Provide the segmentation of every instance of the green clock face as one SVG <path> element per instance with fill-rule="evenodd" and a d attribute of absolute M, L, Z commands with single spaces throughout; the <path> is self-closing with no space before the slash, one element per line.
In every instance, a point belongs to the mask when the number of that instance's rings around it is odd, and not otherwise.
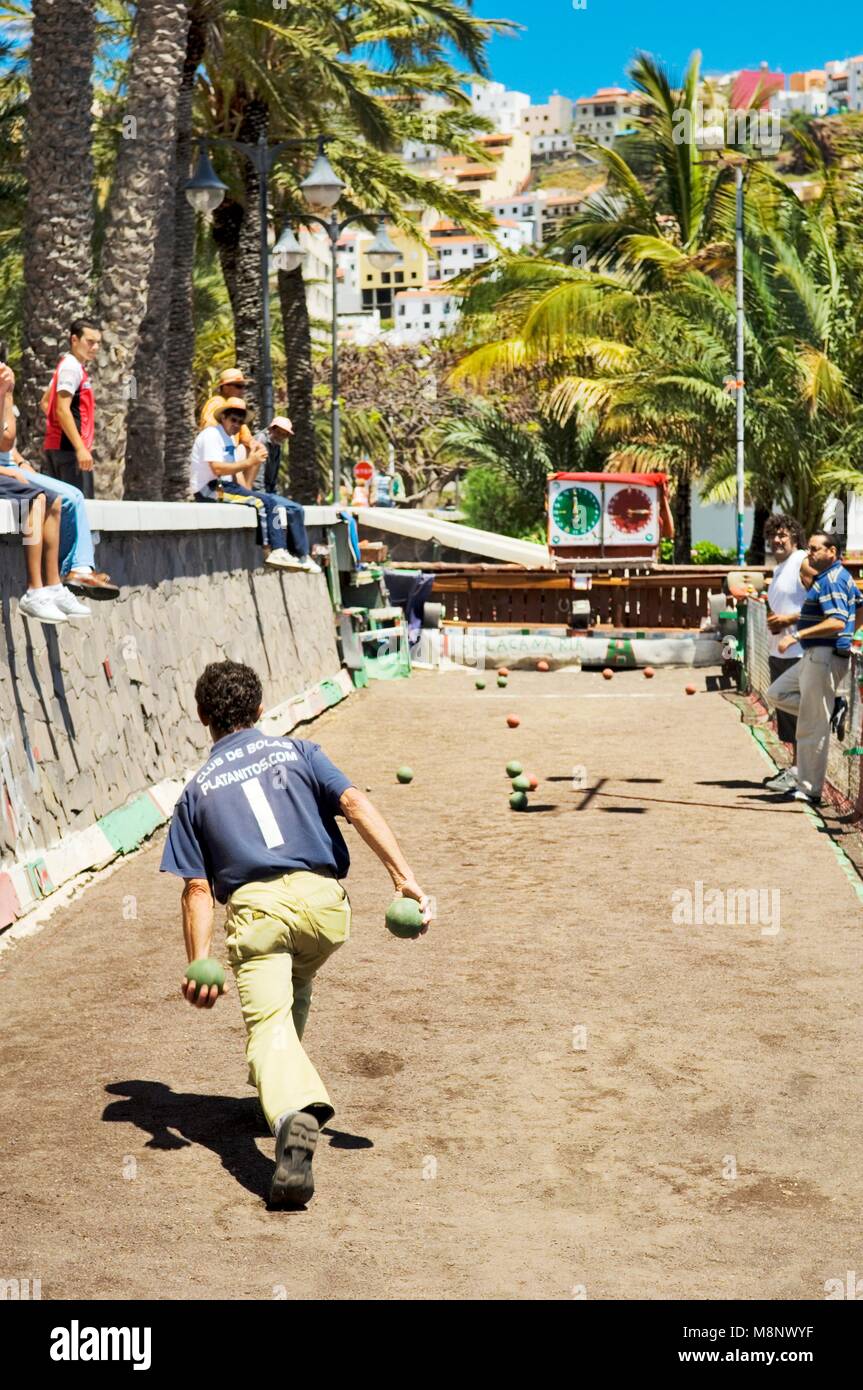
<path fill-rule="evenodd" d="M 552 516 L 554 523 L 561 531 L 574 536 L 582 536 L 592 531 L 600 521 L 601 512 L 599 500 L 592 492 L 580 487 L 568 487 L 558 493 L 552 505 Z"/>

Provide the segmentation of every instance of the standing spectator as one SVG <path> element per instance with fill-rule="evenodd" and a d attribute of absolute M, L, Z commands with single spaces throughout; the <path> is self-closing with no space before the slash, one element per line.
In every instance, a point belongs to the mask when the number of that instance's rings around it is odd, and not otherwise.
<path fill-rule="evenodd" d="M 255 441 L 266 450 L 266 458 L 263 475 L 259 473 L 252 485 L 255 492 L 265 491 L 273 493 L 277 491 L 282 462 L 282 451 L 284 443 L 293 432 L 293 425 L 287 416 L 275 416 L 268 428 L 257 433 L 254 437 Z"/>
<path fill-rule="evenodd" d="M 17 467 L 12 460 L 11 451 L 15 436 L 15 419 L 11 404 L 14 374 L 3 362 L 0 366 L 0 501 L 11 503 L 23 535 L 28 587 L 18 606 L 21 614 L 52 625 L 63 623 L 70 617 L 89 617 L 91 611 L 62 586 L 59 570 L 61 497 L 38 482 L 35 476 Z"/>
<path fill-rule="evenodd" d="M 863 606 L 863 597 L 841 560 L 842 545 L 838 536 L 818 530 L 809 538 L 807 562 L 817 575 L 806 595 L 797 623 L 797 634 L 786 632 L 778 640 L 778 654 L 784 656 L 799 639 L 803 657 L 774 680 L 765 695 L 775 708 L 797 715 L 797 785 L 778 794 L 816 806 L 821 802 L 828 757 L 830 725 L 837 691 L 848 671 L 851 639 L 859 622 L 858 612 Z"/>
<path fill-rule="evenodd" d="M 79 317 L 70 324 L 70 350 L 62 356 L 41 403 L 47 419 L 44 447 L 50 474 L 60 480 L 79 488 L 86 498 L 94 498 L 93 458 L 91 453 L 95 431 L 95 416 L 93 387 L 86 369 L 96 356 L 101 342 L 101 331 L 93 320 Z"/>
<path fill-rule="evenodd" d="M 76 595 L 102 600 L 110 600 L 119 597 L 119 589 L 111 583 L 109 574 L 95 571 L 94 545 L 83 494 L 79 488 L 43 473 L 42 478 L 51 492 L 61 497 L 60 570 L 63 583 Z M 0 451 L 0 464 L 32 474 L 37 470 L 19 454 L 15 446 L 18 412 L 13 400 L 14 378 L 9 372 L 10 385 L 7 390 L 3 412 L 2 435 L 6 445 Z M 0 365 L 6 361 L 6 344 L 0 340 Z"/>
<path fill-rule="evenodd" d="M 241 470 L 237 456 L 239 432 L 247 417 L 246 403 L 241 399 L 230 397 L 214 411 L 216 424 L 205 428 L 196 436 L 191 455 L 191 490 L 196 501 L 228 503 L 254 506 L 257 511 L 266 563 L 274 567 L 320 573 L 320 568 L 310 557 L 301 506 L 268 492 L 255 493 L 235 479 Z M 293 554 L 286 546 L 289 534 L 294 548 Z"/>
<path fill-rule="evenodd" d="M 808 591 L 800 572 L 807 558 L 803 528 L 793 517 L 780 513 L 769 517 L 764 530 L 765 542 L 770 548 L 776 561 L 767 594 L 770 613 L 767 620 L 769 631 L 768 659 L 771 681 L 775 681 L 801 659 L 803 652 L 796 640 L 780 655 L 779 642 L 782 635 L 796 633 L 798 619 Z M 780 708 L 777 712 L 777 730 L 779 738 L 792 747 L 792 765 L 766 780 L 764 786 L 773 791 L 793 790 L 797 784 L 796 737 L 796 716 Z M 806 567 L 803 575 L 811 580 L 814 576 Z"/>

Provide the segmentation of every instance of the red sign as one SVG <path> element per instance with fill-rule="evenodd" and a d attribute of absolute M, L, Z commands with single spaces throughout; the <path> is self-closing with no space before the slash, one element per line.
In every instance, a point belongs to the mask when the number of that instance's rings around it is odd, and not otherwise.
<path fill-rule="evenodd" d="M 366 482 L 371 481 L 374 475 L 374 469 L 372 464 L 367 460 L 359 460 L 354 467 L 354 476 L 356 480 Z"/>

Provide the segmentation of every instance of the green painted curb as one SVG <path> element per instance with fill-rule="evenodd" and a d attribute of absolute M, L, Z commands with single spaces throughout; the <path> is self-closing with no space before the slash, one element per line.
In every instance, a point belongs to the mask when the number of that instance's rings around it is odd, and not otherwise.
<path fill-rule="evenodd" d="M 320 683 L 319 689 L 324 699 L 327 708 L 339 703 L 344 698 L 344 693 L 339 685 L 335 682 L 327 679 Z"/>
<path fill-rule="evenodd" d="M 136 847 L 161 824 L 166 820 L 149 794 L 144 793 L 126 806 L 109 814 L 96 823 L 117 853 L 127 853 Z"/>

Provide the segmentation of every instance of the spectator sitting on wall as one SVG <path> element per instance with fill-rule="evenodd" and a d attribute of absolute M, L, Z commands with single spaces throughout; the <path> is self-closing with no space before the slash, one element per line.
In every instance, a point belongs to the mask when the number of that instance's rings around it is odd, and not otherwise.
<path fill-rule="evenodd" d="M 769 630 L 768 659 L 771 682 L 775 681 L 802 658 L 802 649 L 796 640 L 780 654 L 779 641 L 783 634 L 794 634 L 807 591 L 806 578 L 810 584 L 815 575 L 808 568 L 803 527 L 792 516 L 779 513 L 769 517 L 764 530 L 765 544 L 773 554 L 775 563 L 767 593 L 770 611 L 767 621 Z M 792 748 L 792 765 L 766 780 L 764 785 L 774 791 L 792 790 L 797 786 L 796 733 L 797 717 L 787 710 L 777 709 L 777 730 L 779 738 Z"/>
<path fill-rule="evenodd" d="M 287 416 L 275 416 L 268 428 L 255 434 L 254 440 L 267 451 L 263 474 L 259 470 L 256 478 L 251 485 L 255 491 L 267 491 L 275 494 L 278 486 L 282 462 L 282 447 L 293 432 L 293 425 Z"/>
<path fill-rule="evenodd" d="M 216 412 L 229 397 L 243 398 L 248 383 L 242 370 L 238 368 L 226 368 L 221 372 L 213 394 L 205 403 L 201 411 L 199 423 L 200 431 L 216 423 Z M 248 425 L 244 422 L 237 437 L 237 459 L 245 461 L 246 466 L 236 472 L 236 482 L 251 489 L 254 484 L 261 465 L 266 459 L 266 449 L 256 442 Z"/>
<path fill-rule="evenodd" d="M 827 767 L 831 718 L 838 689 L 848 671 L 851 639 L 863 613 L 863 596 L 841 561 L 842 543 L 837 535 L 818 530 L 809 537 L 807 563 L 817 573 L 802 605 L 795 633 L 786 631 L 778 640 L 778 654 L 783 656 L 799 641 L 803 653 L 801 659 L 786 669 L 770 684 L 765 697 L 775 708 L 797 715 L 797 784 L 782 791 L 778 795 L 816 805 L 820 804 Z"/>
<path fill-rule="evenodd" d="M 214 412 L 216 423 L 203 429 L 196 437 L 191 454 L 191 490 L 196 501 L 250 505 L 256 508 L 266 565 L 320 574 L 320 568 L 311 558 L 300 506 L 269 492 L 254 492 L 235 480 L 239 470 L 236 456 L 240 428 L 246 421 L 248 412 L 244 400 L 230 396 Z M 293 546 L 293 554 L 287 546 L 289 535 Z"/>
<path fill-rule="evenodd" d="M 96 572 L 93 542 L 83 492 L 73 485 L 43 473 L 42 478 L 52 493 L 59 494 L 61 501 L 60 570 L 63 583 L 75 594 L 100 600 L 110 600 L 119 597 L 119 591 L 106 572 Z M 10 383 L 5 398 L 3 429 L 7 443 L 0 455 L 0 461 L 7 467 L 14 466 L 31 474 L 37 471 L 20 454 L 15 446 L 18 412 L 13 400 L 14 376 L 9 372 Z M 6 344 L 0 341 L 0 365 L 6 361 Z"/>
<path fill-rule="evenodd" d="M 51 381 L 41 400 L 41 407 L 47 419 L 43 448 L 46 456 L 50 476 L 78 488 L 86 498 L 94 498 L 94 483 L 92 450 L 95 431 L 95 413 L 93 389 L 87 369 L 99 352 L 101 332 L 95 321 L 80 317 L 70 324 L 70 350 L 61 357 Z"/>
<path fill-rule="evenodd" d="M 28 588 L 19 602 L 19 612 L 47 624 L 61 624 L 71 617 L 89 617 L 91 611 L 62 585 L 59 568 L 61 497 L 37 480 L 35 475 L 16 466 L 10 457 L 15 435 L 15 424 L 10 402 L 15 376 L 7 365 L 0 363 L 0 501 L 11 502 L 23 537 Z"/>

